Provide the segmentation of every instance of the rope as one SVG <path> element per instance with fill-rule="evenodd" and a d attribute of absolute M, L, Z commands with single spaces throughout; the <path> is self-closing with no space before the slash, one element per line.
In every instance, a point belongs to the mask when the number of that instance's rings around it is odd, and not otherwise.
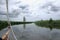
<path fill-rule="evenodd" d="M 7 20 L 8 24 L 10 27 L 13 35 L 15 39 L 16 40 L 18 39 L 16 37 L 13 30 L 12 29 L 11 24 L 9 19 L 9 15 L 8 12 L 9 14 L 8 9 L 8 0 L 6 0 L 6 4 L 7 12 Z"/>

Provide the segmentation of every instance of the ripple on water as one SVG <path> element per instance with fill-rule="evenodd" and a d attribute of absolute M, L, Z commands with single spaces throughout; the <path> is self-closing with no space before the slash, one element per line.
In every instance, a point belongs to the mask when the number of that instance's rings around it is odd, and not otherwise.
<path fill-rule="evenodd" d="M 12 27 L 15 34 L 18 40 L 60 40 L 60 29 L 53 29 L 51 32 L 49 28 L 39 27 L 38 27 L 34 24 L 26 24 L 26 28 L 24 30 L 23 25 L 16 25 Z M 10 33 L 10 39 L 12 40 L 16 40 L 14 39 L 13 38 L 12 33 Z"/>

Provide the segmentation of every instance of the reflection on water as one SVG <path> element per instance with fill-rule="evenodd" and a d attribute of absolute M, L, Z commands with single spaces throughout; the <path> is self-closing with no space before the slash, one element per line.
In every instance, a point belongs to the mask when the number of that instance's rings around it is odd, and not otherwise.
<path fill-rule="evenodd" d="M 18 40 L 60 40 L 60 30 L 58 29 L 53 29 L 51 32 L 49 28 L 39 27 L 38 27 L 34 24 L 26 24 L 25 27 L 26 25 L 25 30 L 23 26 L 25 25 L 17 25 L 13 26 L 13 29 L 16 36 Z M 15 40 L 12 35 L 12 33 L 10 33 L 10 40 Z"/>
<path fill-rule="evenodd" d="M 13 29 L 18 40 L 60 40 L 60 30 L 58 29 L 53 29 L 51 32 L 49 28 L 39 27 L 38 27 L 34 24 L 27 24 L 26 23 L 25 27 L 26 25 L 25 30 L 23 26 L 25 25 L 17 25 L 13 26 Z"/>
<path fill-rule="evenodd" d="M 2 30 L 0 32 L 0 37 L 9 29 L 6 28 Z"/>

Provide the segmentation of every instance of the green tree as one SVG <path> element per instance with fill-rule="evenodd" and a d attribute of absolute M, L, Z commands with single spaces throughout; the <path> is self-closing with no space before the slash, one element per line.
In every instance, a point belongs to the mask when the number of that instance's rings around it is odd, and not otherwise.
<path fill-rule="evenodd" d="M 53 27 L 52 26 L 53 21 L 51 17 L 49 21 L 49 27 L 51 31 Z"/>

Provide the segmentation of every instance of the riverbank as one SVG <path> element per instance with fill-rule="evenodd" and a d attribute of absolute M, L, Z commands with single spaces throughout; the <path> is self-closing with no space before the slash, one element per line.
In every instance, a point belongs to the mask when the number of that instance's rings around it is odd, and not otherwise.
<path fill-rule="evenodd" d="M 0 21 L 0 30 L 1 30 L 7 27 L 8 25 L 7 21 Z M 11 25 L 15 25 L 22 24 L 27 24 L 32 23 L 34 22 L 11 22 Z"/>
<path fill-rule="evenodd" d="M 38 26 L 46 27 L 51 28 L 56 28 L 60 29 L 60 20 L 40 20 L 42 21 L 37 21 L 34 23 Z"/>

